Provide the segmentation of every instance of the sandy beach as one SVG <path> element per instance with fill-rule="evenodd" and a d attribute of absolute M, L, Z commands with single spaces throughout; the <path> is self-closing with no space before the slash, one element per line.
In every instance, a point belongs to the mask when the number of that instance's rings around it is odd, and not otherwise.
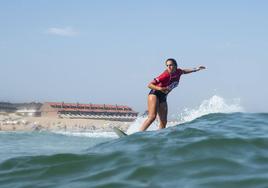
<path fill-rule="evenodd" d="M 0 115 L 0 131 L 66 131 L 71 132 L 94 131 L 112 131 L 112 127 L 117 127 L 125 131 L 126 131 L 133 122 L 114 121 L 108 120 L 85 119 L 65 119 L 53 117 L 25 117 L 19 116 L 15 114 L 6 114 L 4 115 Z"/>

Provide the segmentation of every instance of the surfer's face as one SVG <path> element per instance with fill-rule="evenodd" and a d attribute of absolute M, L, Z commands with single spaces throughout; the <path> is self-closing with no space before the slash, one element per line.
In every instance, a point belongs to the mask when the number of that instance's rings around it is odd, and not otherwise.
<path fill-rule="evenodd" d="M 167 61 L 166 63 L 167 69 L 169 73 L 172 73 L 176 71 L 176 65 L 171 61 Z"/>

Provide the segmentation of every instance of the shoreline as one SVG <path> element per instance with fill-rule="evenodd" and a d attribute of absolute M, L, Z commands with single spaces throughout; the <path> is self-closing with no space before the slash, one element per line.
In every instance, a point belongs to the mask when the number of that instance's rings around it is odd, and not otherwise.
<path fill-rule="evenodd" d="M 126 131 L 133 122 L 119 121 L 110 120 L 94 119 L 66 119 L 54 117 L 25 117 L 14 115 L 9 115 L 7 116 L 1 116 L 0 123 L 0 131 L 55 131 L 78 132 L 100 132 L 104 131 L 111 132 L 113 127 L 116 127 L 124 131 Z"/>

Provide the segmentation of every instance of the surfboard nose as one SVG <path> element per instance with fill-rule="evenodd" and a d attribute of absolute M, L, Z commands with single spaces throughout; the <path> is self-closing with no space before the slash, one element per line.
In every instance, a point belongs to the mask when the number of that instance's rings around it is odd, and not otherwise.
<path fill-rule="evenodd" d="M 117 127 L 113 127 L 113 131 L 120 137 L 122 137 L 129 136 L 127 134 L 118 128 Z"/>

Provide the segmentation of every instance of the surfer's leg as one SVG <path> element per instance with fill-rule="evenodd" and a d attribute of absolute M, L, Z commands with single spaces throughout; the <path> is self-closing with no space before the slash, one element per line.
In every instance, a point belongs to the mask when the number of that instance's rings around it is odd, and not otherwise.
<path fill-rule="evenodd" d="M 161 129 L 165 128 L 167 123 L 167 119 L 168 107 L 167 102 L 163 102 L 159 104 L 158 112 L 159 120 L 159 129 Z"/>
<path fill-rule="evenodd" d="M 149 95 L 148 96 L 148 116 L 146 120 L 144 122 L 140 128 L 140 131 L 145 131 L 151 124 L 155 119 L 157 115 L 157 112 L 158 100 L 156 95 L 151 94 Z"/>

